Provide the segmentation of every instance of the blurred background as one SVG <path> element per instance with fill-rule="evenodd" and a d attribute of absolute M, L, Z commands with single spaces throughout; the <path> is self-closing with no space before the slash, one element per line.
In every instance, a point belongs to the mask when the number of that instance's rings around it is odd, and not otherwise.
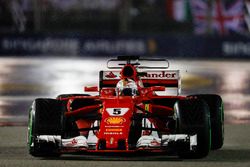
<path fill-rule="evenodd" d="M 77 93 L 82 92 L 82 86 L 88 84 L 98 84 L 98 71 L 106 68 L 106 59 L 120 55 L 141 55 L 145 57 L 162 57 L 170 59 L 171 67 L 175 69 L 180 69 L 183 80 L 183 94 L 206 93 L 217 93 L 223 97 L 225 104 L 225 118 L 227 123 L 250 123 L 250 39 L 249 32 L 250 26 L 250 0 L 244 0 L 0 0 L 0 125 L 10 125 L 18 123 L 26 123 L 28 108 L 34 98 L 41 97 L 54 97 L 62 93 Z"/>
<path fill-rule="evenodd" d="M 69 0 L 0 0 L 0 19 L 1 24 L 0 28 L 1 32 L 8 33 L 16 33 L 53 32 L 65 32 L 98 33 L 151 33 L 182 33 L 210 35 L 222 35 L 243 34 L 247 33 L 249 20 L 248 0 Z"/>
<path fill-rule="evenodd" d="M 154 55 L 176 57 L 197 57 L 201 58 L 206 57 L 243 57 L 250 58 L 249 42 L 250 8 L 250 1 L 246 0 L 69 0 L 0 0 L 0 50 L 0 54 L 28 55 L 32 54 L 74 55 L 107 56 L 120 54 L 125 55 L 139 54 L 142 55 Z"/>

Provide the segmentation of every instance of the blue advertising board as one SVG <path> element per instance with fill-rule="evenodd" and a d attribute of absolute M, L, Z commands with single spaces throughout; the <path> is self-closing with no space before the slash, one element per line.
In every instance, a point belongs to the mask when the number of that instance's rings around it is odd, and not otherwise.
<path fill-rule="evenodd" d="M 226 37 L 212 36 L 203 36 L 185 35 L 181 34 L 177 35 L 120 35 L 116 36 L 112 35 L 93 36 L 77 34 L 72 35 L 68 34 L 53 35 L 49 34 L 9 34 L 11 35 L 3 34 L 0 37 L 0 55 L 23 55 L 27 56 L 32 55 L 45 55 L 68 56 L 106 56 L 129 55 L 137 55 L 150 56 L 154 55 L 173 58 L 182 57 L 187 58 L 191 57 L 204 58 L 250 58 L 250 38 L 246 36 L 230 36 Z"/>

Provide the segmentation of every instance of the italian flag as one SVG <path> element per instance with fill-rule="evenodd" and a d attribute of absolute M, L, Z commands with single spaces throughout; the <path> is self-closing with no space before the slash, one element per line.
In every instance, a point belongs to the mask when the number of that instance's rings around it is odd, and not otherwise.
<path fill-rule="evenodd" d="M 166 0 L 166 9 L 167 17 L 172 20 L 174 20 L 178 22 L 183 22 L 192 20 L 191 19 L 191 11 L 190 7 L 189 0 Z"/>

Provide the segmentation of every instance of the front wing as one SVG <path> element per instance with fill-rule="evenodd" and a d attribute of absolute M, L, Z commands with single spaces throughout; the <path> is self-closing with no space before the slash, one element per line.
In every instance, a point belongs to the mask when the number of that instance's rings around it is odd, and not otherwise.
<path fill-rule="evenodd" d="M 67 139 L 62 139 L 61 136 L 45 135 L 41 135 L 36 137 L 37 143 L 50 143 L 54 144 L 59 143 L 59 149 L 60 153 L 64 153 L 85 152 L 134 152 L 138 151 L 153 152 L 153 151 L 158 152 L 166 152 L 181 149 L 187 149 L 191 151 L 195 150 L 197 145 L 197 135 L 177 134 L 171 134 L 169 135 L 162 135 L 162 137 L 161 138 L 153 136 L 141 136 L 137 142 L 136 147 L 133 149 L 119 150 L 102 150 L 98 149 L 98 140 L 97 138 L 92 136 L 87 138 L 83 136 L 78 136 L 73 138 Z"/>

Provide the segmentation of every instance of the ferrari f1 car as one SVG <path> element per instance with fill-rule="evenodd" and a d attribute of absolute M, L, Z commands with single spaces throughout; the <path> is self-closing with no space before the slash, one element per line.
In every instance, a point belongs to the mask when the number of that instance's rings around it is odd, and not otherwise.
<path fill-rule="evenodd" d="M 223 102 L 221 96 L 214 94 L 200 94 L 185 96 L 180 96 L 180 75 L 178 70 L 168 70 L 169 62 L 164 59 L 141 59 L 137 56 L 122 56 L 115 59 L 110 59 L 107 63 L 109 71 L 100 71 L 100 75 L 99 87 L 85 87 L 85 92 L 96 92 L 96 95 L 82 94 L 63 94 L 54 99 L 42 98 L 35 99 L 30 108 L 29 112 L 28 135 L 28 147 L 30 155 L 39 157 L 56 156 L 66 153 L 70 153 L 99 152 L 103 153 L 110 152 L 124 152 L 128 153 L 137 152 L 161 152 L 167 155 L 176 155 L 182 158 L 201 158 L 207 156 L 210 150 L 220 149 L 223 145 L 224 133 L 224 123 Z M 174 95 L 168 94 L 168 90 L 176 90 Z"/>

